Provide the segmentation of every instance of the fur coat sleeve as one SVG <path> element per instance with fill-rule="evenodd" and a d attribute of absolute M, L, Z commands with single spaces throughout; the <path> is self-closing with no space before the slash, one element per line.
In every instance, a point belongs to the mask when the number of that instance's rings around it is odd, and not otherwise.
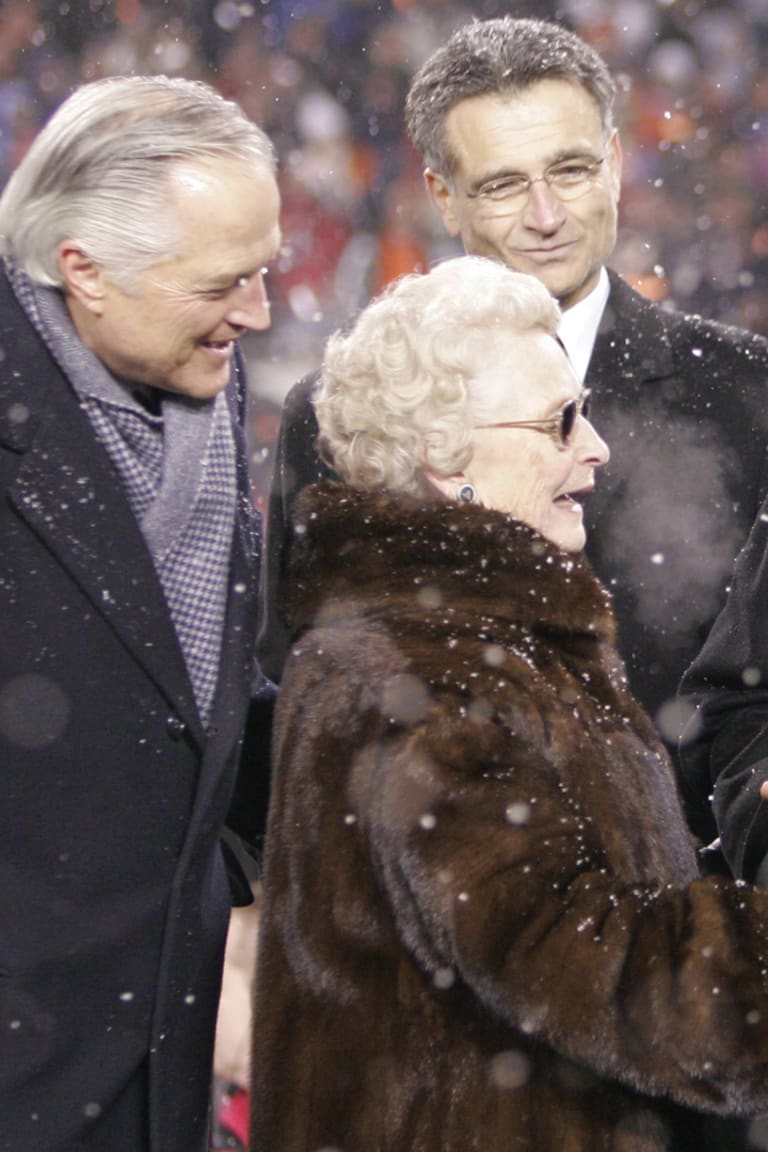
<path fill-rule="evenodd" d="M 461 982 L 491 1016 L 604 1077 L 620 1080 L 645 1093 L 669 1095 L 689 1105 L 750 1111 L 768 1105 L 768 896 L 715 879 L 692 881 L 692 863 L 683 849 L 666 882 L 633 871 L 639 827 L 629 828 L 620 807 L 636 807 L 628 791 L 604 797 L 600 813 L 586 809 L 583 789 L 571 787 L 558 765 L 557 733 L 548 733 L 548 708 L 517 683 L 518 706 L 486 713 L 453 689 L 423 691 L 419 680 L 400 668 L 385 639 L 359 635 L 362 648 L 348 671 L 348 649 L 336 650 L 330 636 L 313 635 L 310 680 L 293 671 L 290 696 L 305 702 L 299 715 L 292 709 L 280 725 L 283 739 L 319 729 L 323 732 L 310 753 L 318 768 L 312 774 L 300 751 L 279 759 L 289 774 L 280 786 L 296 794 L 283 802 L 313 807 L 319 841 L 289 846 L 306 890 L 300 904 L 327 908 L 327 893 L 334 893 L 335 912 L 325 931 L 335 934 L 335 916 L 364 924 L 367 906 L 360 899 L 361 861 L 373 888 L 370 898 L 387 907 L 398 939 L 436 985 Z M 631 756 L 637 771 L 653 772 L 658 765 L 628 726 L 590 760 L 585 741 L 574 739 L 569 751 L 586 769 L 604 768 L 606 792 L 613 792 L 609 773 Z M 345 765 L 338 793 L 330 801 L 329 763 Z M 328 954 L 328 970 L 340 976 L 339 957 Z M 653 791 L 622 773 L 626 788 Z M 331 822 L 323 817 L 330 806 L 336 818 L 331 852 Z M 507 670 L 512 679 L 526 680 L 523 667 Z M 349 671 L 357 687 L 349 710 Z M 319 843 L 328 842 L 327 869 Z M 352 727 L 357 709 L 366 722 Z M 621 831 L 602 822 L 612 816 Z M 668 802 L 675 802 L 670 778 Z"/>

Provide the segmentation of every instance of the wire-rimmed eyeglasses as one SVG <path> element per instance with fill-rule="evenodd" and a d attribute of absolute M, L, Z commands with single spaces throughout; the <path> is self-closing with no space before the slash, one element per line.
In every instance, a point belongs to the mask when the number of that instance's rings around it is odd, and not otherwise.
<path fill-rule="evenodd" d="M 568 446 L 576 424 L 577 418 L 582 415 L 588 419 L 591 389 L 582 389 L 578 397 L 570 401 L 557 413 L 551 417 L 540 420 L 503 422 L 475 425 L 477 429 L 520 428 L 543 432 L 550 436 L 560 449 L 564 449 Z"/>
<path fill-rule="evenodd" d="M 558 199 L 565 201 L 576 199 L 587 192 L 594 182 L 606 158 L 578 157 L 553 163 L 539 176 L 533 177 L 520 173 L 513 173 L 495 178 L 486 182 L 474 191 L 465 193 L 466 198 L 511 206 L 522 205 L 534 183 L 542 180 Z"/>

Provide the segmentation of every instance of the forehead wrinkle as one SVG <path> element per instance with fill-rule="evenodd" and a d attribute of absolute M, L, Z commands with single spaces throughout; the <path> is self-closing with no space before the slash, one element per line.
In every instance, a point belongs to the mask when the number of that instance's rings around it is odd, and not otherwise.
<path fill-rule="evenodd" d="M 522 158 L 532 154 L 546 166 L 565 148 L 570 155 L 589 153 L 605 141 L 605 133 L 596 107 L 581 90 L 563 82 L 562 88 L 555 81 L 544 82 L 508 96 L 492 94 L 469 98 L 452 107 L 446 118 L 446 134 L 457 167 L 467 169 L 468 164 L 478 161 L 488 169 L 497 167 L 496 157 L 504 166 L 509 153 Z M 482 119 L 482 132 L 477 131 L 477 119 Z M 467 171 L 467 175 L 477 178 L 475 174 Z M 584 117 L 588 108 L 592 115 Z M 478 155 L 478 143 L 483 153 Z"/>

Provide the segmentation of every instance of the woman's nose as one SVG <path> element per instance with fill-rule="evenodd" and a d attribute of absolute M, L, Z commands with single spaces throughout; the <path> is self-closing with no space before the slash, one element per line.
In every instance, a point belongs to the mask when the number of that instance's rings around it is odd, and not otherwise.
<path fill-rule="evenodd" d="M 610 460 L 610 451 L 608 446 L 588 419 L 581 414 L 578 418 L 579 426 L 582 432 L 583 442 L 580 446 L 585 456 L 594 466 L 602 466 Z"/>

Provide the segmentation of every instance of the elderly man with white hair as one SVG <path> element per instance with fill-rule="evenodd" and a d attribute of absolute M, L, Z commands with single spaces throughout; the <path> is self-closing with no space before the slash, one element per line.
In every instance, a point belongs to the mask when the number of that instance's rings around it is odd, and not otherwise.
<path fill-rule="evenodd" d="M 202 83 L 134 76 L 85 85 L 65 102 L 30 148 L 0 200 L 3 267 L 0 276 L 0 760 L 3 778 L 0 942 L 0 1148 L 5 1152 L 203 1152 L 207 1147 L 211 1057 L 223 948 L 236 871 L 226 868 L 220 839 L 232 792 L 252 685 L 258 526 L 250 502 L 242 434 L 245 382 L 238 339 L 270 324 L 263 272 L 280 245 L 279 198 L 271 142 L 241 111 Z"/>

